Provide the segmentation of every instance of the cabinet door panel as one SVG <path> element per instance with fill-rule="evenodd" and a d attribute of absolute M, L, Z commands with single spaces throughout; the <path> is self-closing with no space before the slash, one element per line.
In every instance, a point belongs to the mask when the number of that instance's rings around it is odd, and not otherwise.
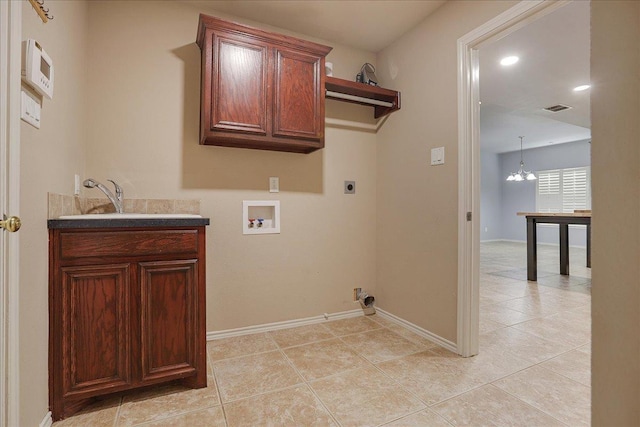
<path fill-rule="evenodd" d="M 322 58 L 316 56 L 283 49 L 276 49 L 276 77 L 275 86 L 273 136 L 321 139 L 324 132 L 324 93 L 321 89 L 321 79 L 320 70 Z"/>
<path fill-rule="evenodd" d="M 266 135 L 268 108 L 267 100 L 268 94 L 267 71 L 267 46 L 224 37 L 216 36 L 214 40 L 217 55 L 214 55 L 214 71 L 212 75 L 213 95 L 211 99 L 212 105 L 211 130 L 228 131 L 240 131 L 260 135 Z"/>
<path fill-rule="evenodd" d="M 183 261 L 174 261 L 139 263 L 141 290 L 141 303 L 142 311 L 141 333 L 142 381 L 150 381 L 159 378 L 167 379 L 173 375 L 180 377 L 193 373 L 197 366 L 196 358 L 197 306 L 197 260 L 187 260 Z"/>
<path fill-rule="evenodd" d="M 99 391 L 107 387 L 121 386 L 130 382 L 129 339 L 128 334 L 129 310 L 129 265 L 125 264 L 85 267 L 62 268 L 63 332 L 62 352 L 67 363 L 63 366 L 64 390 L 65 395 L 81 395 L 90 396 L 93 391 Z"/>

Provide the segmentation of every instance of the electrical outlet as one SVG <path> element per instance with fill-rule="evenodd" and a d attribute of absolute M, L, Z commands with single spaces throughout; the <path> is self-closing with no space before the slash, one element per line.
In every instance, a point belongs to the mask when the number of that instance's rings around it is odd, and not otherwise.
<path fill-rule="evenodd" d="M 344 181 L 344 194 L 355 194 L 356 187 L 355 186 L 355 181 Z"/>
<path fill-rule="evenodd" d="M 74 179 L 74 194 L 75 196 L 79 196 L 80 194 L 80 176 L 79 174 L 75 174 Z"/>
<path fill-rule="evenodd" d="M 353 291 L 353 301 L 358 301 L 361 291 L 362 293 L 362 288 L 354 288 Z"/>

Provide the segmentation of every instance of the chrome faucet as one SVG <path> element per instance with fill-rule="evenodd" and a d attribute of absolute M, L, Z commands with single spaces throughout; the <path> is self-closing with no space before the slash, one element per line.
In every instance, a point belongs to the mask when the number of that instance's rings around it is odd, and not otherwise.
<path fill-rule="evenodd" d="M 97 188 L 103 192 L 108 198 L 114 206 L 117 213 L 123 213 L 123 190 L 117 183 L 110 179 L 108 180 L 114 184 L 116 193 L 115 195 L 107 188 L 102 184 L 91 178 L 90 178 L 83 181 L 83 186 L 87 188 Z"/>

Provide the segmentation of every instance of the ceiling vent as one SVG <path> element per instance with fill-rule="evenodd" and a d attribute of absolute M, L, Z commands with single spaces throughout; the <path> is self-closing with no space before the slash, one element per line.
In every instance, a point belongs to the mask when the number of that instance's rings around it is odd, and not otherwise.
<path fill-rule="evenodd" d="M 572 108 L 573 107 L 561 104 L 557 104 L 549 107 L 544 108 L 544 110 L 555 113 Z"/>

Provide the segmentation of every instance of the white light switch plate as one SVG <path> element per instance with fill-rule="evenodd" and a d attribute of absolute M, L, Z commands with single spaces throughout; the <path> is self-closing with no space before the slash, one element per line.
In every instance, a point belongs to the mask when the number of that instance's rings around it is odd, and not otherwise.
<path fill-rule="evenodd" d="M 444 164 L 444 155 L 445 157 L 444 147 L 437 147 L 439 148 L 435 148 L 431 149 L 431 165 L 439 165 Z"/>
<path fill-rule="evenodd" d="M 279 191 L 279 177 L 270 177 L 269 180 L 269 192 L 274 193 L 280 192 Z"/>
<path fill-rule="evenodd" d="M 39 99 L 27 92 L 23 90 L 21 92 L 21 119 L 35 127 L 39 129 L 40 127 L 41 108 Z"/>

